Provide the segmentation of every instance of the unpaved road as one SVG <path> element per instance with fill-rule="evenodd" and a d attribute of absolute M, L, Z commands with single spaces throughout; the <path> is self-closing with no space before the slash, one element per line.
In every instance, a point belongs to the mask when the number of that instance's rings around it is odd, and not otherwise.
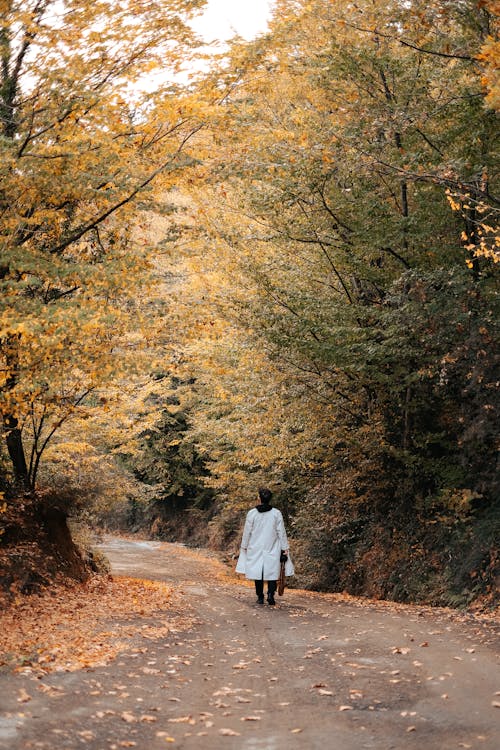
<path fill-rule="evenodd" d="M 180 591 L 196 620 L 188 630 L 154 640 L 140 637 L 108 666 L 68 673 L 53 673 L 42 678 L 43 686 L 26 706 L 20 706 L 17 697 L 19 690 L 32 684 L 25 675 L 0 675 L 0 747 L 12 750 L 74 750 L 117 750 L 122 747 L 155 750 L 166 747 L 241 750 L 392 750 L 443 750 L 465 748 L 496 750 L 500 747 L 500 680 L 498 666 L 498 638 L 491 627 L 446 611 L 355 601 L 335 601 L 335 597 L 287 590 L 275 608 L 256 605 L 253 589 L 219 579 L 212 559 L 185 552 L 177 545 L 109 539 L 101 546 L 111 560 L 113 573 L 165 581 Z"/>

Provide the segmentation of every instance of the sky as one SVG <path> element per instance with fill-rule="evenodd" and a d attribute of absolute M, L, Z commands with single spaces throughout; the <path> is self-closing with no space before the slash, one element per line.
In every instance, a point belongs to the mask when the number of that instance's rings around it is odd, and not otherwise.
<path fill-rule="evenodd" d="M 219 40 L 225 40 L 231 37 L 236 33 L 247 39 L 251 39 L 266 30 L 266 22 L 270 13 L 271 0 L 208 0 L 206 9 L 202 16 L 192 24 L 194 30 L 208 41 Z"/>

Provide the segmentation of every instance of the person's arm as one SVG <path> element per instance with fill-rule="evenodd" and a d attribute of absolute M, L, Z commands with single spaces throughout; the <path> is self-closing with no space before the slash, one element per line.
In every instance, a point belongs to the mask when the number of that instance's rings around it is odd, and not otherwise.
<path fill-rule="evenodd" d="M 253 515 L 250 511 L 247 515 L 242 536 L 241 549 L 246 551 L 247 548 L 250 541 L 251 534 L 253 526 Z"/>
<path fill-rule="evenodd" d="M 288 554 L 289 548 L 287 536 L 282 515 L 280 511 L 277 511 L 277 516 L 276 529 L 280 543 L 281 551 Z"/>

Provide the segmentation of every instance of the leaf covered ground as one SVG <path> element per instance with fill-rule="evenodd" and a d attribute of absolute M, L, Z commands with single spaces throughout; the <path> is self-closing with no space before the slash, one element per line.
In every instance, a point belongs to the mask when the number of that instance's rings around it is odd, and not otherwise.
<path fill-rule="evenodd" d="M 163 632 L 167 633 L 174 623 L 178 629 L 181 625 L 181 618 L 173 610 L 172 589 L 163 583 L 126 577 L 115 578 L 95 576 L 85 584 L 60 585 L 36 595 L 19 597 L 0 615 L 0 668 L 13 668 L 18 671 L 29 670 L 47 672 L 58 671 L 71 671 L 109 663 L 139 630 L 143 636 L 159 636 Z M 142 624 L 138 616 L 145 618 L 157 614 L 156 624 Z M 189 618 L 184 616 L 184 621 L 188 624 Z"/>

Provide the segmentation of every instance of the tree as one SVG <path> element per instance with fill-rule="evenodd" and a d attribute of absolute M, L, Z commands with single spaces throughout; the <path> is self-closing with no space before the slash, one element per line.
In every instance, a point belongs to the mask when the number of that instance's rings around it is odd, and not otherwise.
<path fill-rule="evenodd" d="M 169 81 L 158 84 L 154 96 L 146 91 L 145 79 L 161 67 L 164 81 L 186 60 L 195 40 L 186 21 L 203 6 L 202 0 L 147 3 L 141 0 L 107 1 L 3 0 L 0 30 L 1 79 L 0 84 L 0 239 L 2 250 L 0 268 L 2 299 L 0 311 L 0 402 L 7 448 L 17 485 L 34 489 L 40 458 L 54 431 L 112 374 L 125 349 L 120 338 L 127 326 L 133 292 L 150 264 L 132 228 L 138 222 L 137 201 L 149 198 L 154 181 L 162 180 L 162 189 L 168 188 L 191 160 L 185 145 L 200 126 L 199 116 L 190 113 L 188 97 L 181 102 L 179 89 Z M 26 457 L 26 438 L 32 457 Z"/>
<path fill-rule="evenodd" d="M 496 119 L 486 99 L 479 56 L 495 26 L 488 8 L 471 1 L 329 3 L 317 2 L 278 3 L 270 34 L 249 45 L 235 43 L 228 64 L 212 73 L 213 88 L 227 92 L 213 136 L 212 189 L 198 198 L 205 234 L 200 240 L 213 251 L 204 261 L 208 287 L 216 292 L 220 311 L 242 332 L 239 348 L 219 338 L 217 364 L 230 371 L 209 377 L 209 391 L 231 383 L 228 409 L 214 410 L 211 427 L 205 410 L 205 431 L 232 438 L 235 461 L 228 462 L 228 450 L 218 458 L 227 486 L 240 481 L 238 457 L 256 452 L 242 421 L 249 415 L 256 422 L 252 435 L 274 435 L 298 413 L 304 414 L 303 455 L 313 457 L 310 481 L 330 487 L 332 472 L 349 499 L 354 514 L 371 514 L 381 525 L 419 535 L 427 522 L 466 498 L 465 506 L 493 514 L 498 491 L 494 475 L 498 402 L 495 380 L 498 303 L 494 253 L 477 253 L 482 230 L 494 237 L 498 195 L 495 149 Z M 286 405 L 284 418 L 266 378 L 242 364 L 267 358 L 282 376 L 279 405 Z M 333 492 L 321 505 L 327 529 L 340 497 Z M 269 440 L 267 466 L 281 461 L 283 442 Z"/>
<path fill-rule="evenodd" d="M 190 405 L 196 385 L 194 378 L 184 381 L 174 376 L 163 386 L 164 394 L 160 399 L 163 407 L 160 417 L 152 428 L 144 430 L 138 435 L 136 455 L 130 457 L 128 462 L 136 478 L 150 487 L 150 499 L 144 512 L 151 530 L 162 538 L 169 538 L 175 541 L 187 540 L 195 533 L 206 542 L 208 529 L 207 524 L 214 511 L 215 496 L 213 491 L 205 485 L 205 479 L 210 475 L 208 461 L 195 444 L 190 433 Z M 164 381 L 164 376 L 157 376 L 157 380 Z"/>

